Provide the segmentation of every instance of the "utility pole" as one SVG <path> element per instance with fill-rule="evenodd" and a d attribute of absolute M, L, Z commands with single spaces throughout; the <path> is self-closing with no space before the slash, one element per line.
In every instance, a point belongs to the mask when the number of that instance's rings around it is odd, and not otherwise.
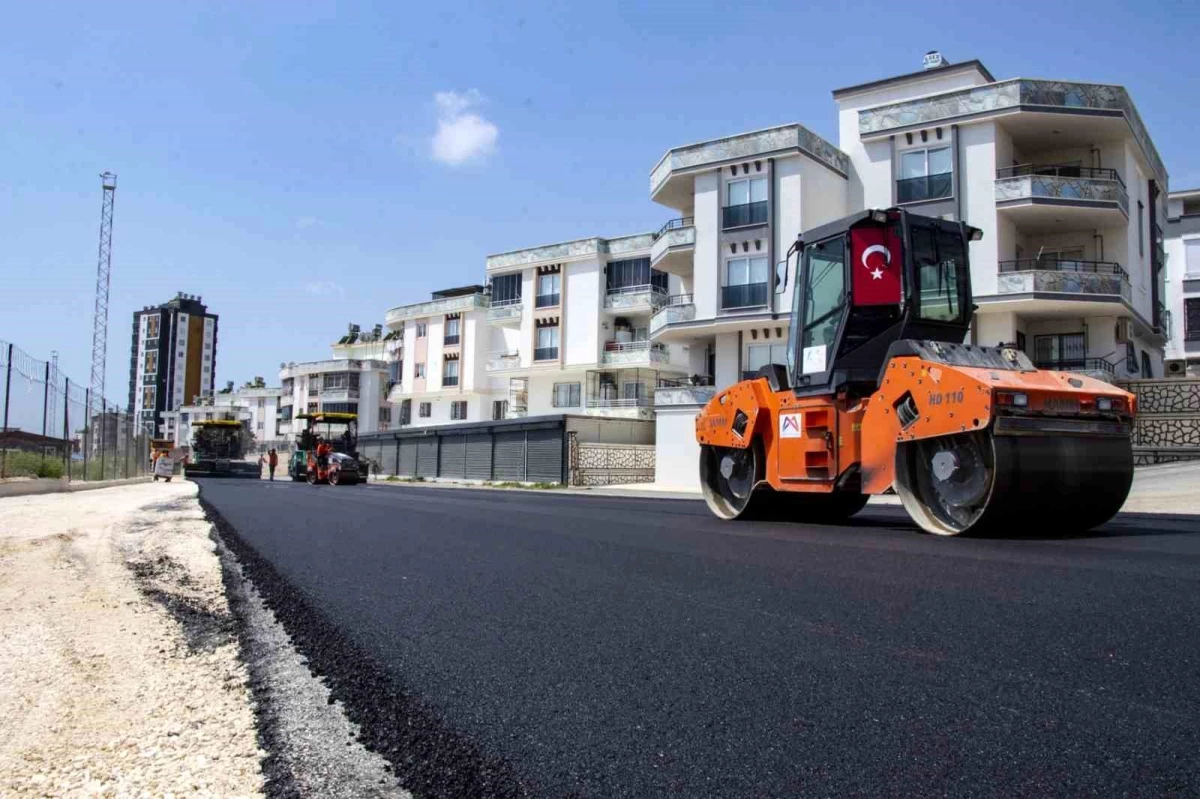
<path fill-rule="evenodd" d="M 113 210 L 117 175 L 107 171 L 100 175 L 102 182 L 102 202 L 95 295 L 90 386 L 90 403 L 87 409 L 90 423 L 97 415 L 96 406 L 102 415 L 104 406 L 108 315 L 111 268 L 111 255 Z M 105 428 L 102 421 L 100 428 L 101 440 L 104 435 Z M 103 447 L 103 439 L 99 446 Z"/>

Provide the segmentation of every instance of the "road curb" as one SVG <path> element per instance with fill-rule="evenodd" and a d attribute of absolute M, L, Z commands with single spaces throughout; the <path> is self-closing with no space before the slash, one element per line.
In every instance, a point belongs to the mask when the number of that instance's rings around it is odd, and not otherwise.
<path fill-rule="evenodd" d="M 151 481 L 151 475 L 115 480 L 89 482 L 39 478 L 0 483 L 0 498 L 8 497 L 41 495 L 52 493 L 70 493 L 137 484 Z"/>

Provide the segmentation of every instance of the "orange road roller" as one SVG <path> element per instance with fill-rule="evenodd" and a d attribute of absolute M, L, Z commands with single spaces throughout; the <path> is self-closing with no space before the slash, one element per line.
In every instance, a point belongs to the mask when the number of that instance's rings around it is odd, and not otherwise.
<path fill-rule="evenodd" d="M 795 278 L 786 364 L 773 364 L 712 397 L 695 421 L 702 489 L 709 507 L 718 517 L 838 521 L 861 511 L 870 496 L 894 489 L 910 517 L 922 530 L 939 535 L 1019 531 L 1035 524 L 1061 531 L 1084 531 L 1116 515 L 1128 495 L 1133 475 L 1132 440 L 1135 396 L 1084 374 L 1040 370 L 1017 348 L 965 345 L 973 314 L 968 243 L 983 235 L 968 225 L 890 209 L 860 212 L 802 234 L 778 268 L 774 291 L 783 294 L 790 276 Z"/>

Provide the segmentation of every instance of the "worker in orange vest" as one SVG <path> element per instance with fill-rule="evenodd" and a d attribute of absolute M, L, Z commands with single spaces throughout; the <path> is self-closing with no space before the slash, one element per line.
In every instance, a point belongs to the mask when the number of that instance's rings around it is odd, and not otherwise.
<path fill-rule="evenodd" d="M 278 462 L 278 457 L 275 449 L 271 448 L 268 455 L 269 479 L 273 481 L 275 472 Z"/>

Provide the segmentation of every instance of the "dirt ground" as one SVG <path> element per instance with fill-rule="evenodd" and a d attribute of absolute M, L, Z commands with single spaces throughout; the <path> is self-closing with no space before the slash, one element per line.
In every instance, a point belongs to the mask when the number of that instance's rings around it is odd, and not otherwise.
<path fill-rule="evenodd" d="M 143 484 L 78 493 L 0 499 L 0 715 L 5 729 L 0 738 L 0 796 L 259 796 L 263 785 L 251 699 L 208 525 L 198 504 L 195 484 L 179 482 Z"/>

